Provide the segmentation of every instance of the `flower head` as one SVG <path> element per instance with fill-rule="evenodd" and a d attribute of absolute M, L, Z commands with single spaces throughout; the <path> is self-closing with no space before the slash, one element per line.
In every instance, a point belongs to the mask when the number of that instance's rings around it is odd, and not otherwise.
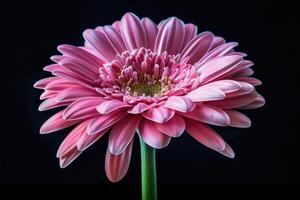
<path fill-rule="evenodd" d="M 114 182 L 124 178 L 129 166 L 134 135 L 137 129 L 144 142 L 157 149 L 167 147 L 172 137 L 178 137 L 185 131 L 202 144 L 230 158 L 234 158 L 234 152 L 230 147 L 209 125 L 246 128 L 252 124 L 244 114 L 234 109 L 253 109 L 264 105 L 264 98 L 255 91 L 255 86 L 262 83 L 257 79 L 250 77 L 253 73 L 251 61 L 244 60 L 245 54 L 234 50 L 238 43 L 232 42 L 226 43 L 224 39 L 214 35 L 210 32 L 203 32 L 197 35 L 197 27 L 192 24 L 185 24 L 176 17 L 168 18 L 157 25 L 148 18 L 140 19 L 132 13 L 127 13 L 122 18 L 111 25 L 86 30 L 83 34 L 85 41 L 84 46 L 60 45 L 57 49 L 63 54 L 50 57 L 56 64 L 47 65 L 43 70 L 51 72 L 53 76 L 36 82 L 34 86 L 45 90 L 41 97 L 43 101 L 38 110 L 42 111 L 58 107 L 63 107 L 61 111 L 55 114 L 41 126 L 40 134 L 50 133 L 71 126 L 76 125 L 59 147 L 57 154 L 62 168 L 68 165 L 86 149 L 105 134 L 109 133 L 108 149 L 106 154 L 105 169 L 108 178 Z"/>

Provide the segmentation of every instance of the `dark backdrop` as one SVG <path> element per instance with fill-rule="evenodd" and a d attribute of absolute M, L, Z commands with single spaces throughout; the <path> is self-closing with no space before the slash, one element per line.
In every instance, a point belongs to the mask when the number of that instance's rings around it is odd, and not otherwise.
<path fill-rule="evenodd" d="M 255 76 L 263 81 L 263 85 L 258 87 L 258 91 L 265 96 L 267 105 L 260 109 L 246 112 L 254 124 L 248 129 L 223 128 L 218 130 L 236 152 L 236 159 L 230 160 L 204 147 L 186 134 L 178 139 L 173 139 L 168 148 L 157 151 L 158 183 L 167 183 L 292 183 L 299 182 L 299 131 L 295 128 L 299 119 L 298 110 L 299 76 L 297 72 L 299 55 L 298 35 L 295 28 L 299 25 L 298 16 L 299 10 L 296 5 L 271 2 L 239 1 L 207 1 L 197 2 L 177 1 L 169 2 L 115 1 L 111 0 L 105 1 L 96 1 L 66 2 L 45 1 L 41 2 L 5 3 L 1 4 L 1 79 L 2 83 L 1 92 L 1 133 L 0 183 L 87 183 L 110 184 L 104 174 L 104 159 L 107 143 L 107 137 L 103 138 L 89 149 L 66 169 L 61 169 L 55 156 L 57 148 L 70 129 L 47 135 L 39 135 L 39 128 L 45 120 L 52 115 L 55 111 L 38 112 L 40 90 L 33 89 L 32 85 L 35 81 L 49 75 L 42 71 L 42 67 L 51 63 L 49 57 L 57 53 L 56 46 L 63 43 L 78 45 L 83 45 L 82 32 L 87 28 L 93 28 L 99 25 L 110 24 L 129 11 L 136 13 L 140 17 L 148 16 L 156 22 L 171 16 L 176 16 L 185 21 L 197 24 L 200 31 L 208 30 L 231 41 L 239 42 L 238 50 L 246 52 L 254 63 Z M 140 166 L 138 140 L 135 140 L 131 165 L 128 174 L 119 184 L 139 184 Z M 121 187 L 116 185 L 107 185 L 108 189 Z M 138 191 L 139 187 L 133 186 Z"/>

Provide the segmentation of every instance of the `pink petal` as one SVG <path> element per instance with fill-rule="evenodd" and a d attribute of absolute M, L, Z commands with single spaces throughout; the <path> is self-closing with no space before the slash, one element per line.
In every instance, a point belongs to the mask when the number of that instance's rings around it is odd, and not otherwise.
<path fill-rule="evenodd" d="M 254 91 L 255 88 L 250 84 L 248 83 L 243 82 L 239 82 L 239 83 L 241 86 L 241 88 L 239 90 L 232 92 L 226 94 L 226 98 L 230 97 L 234 97 L 241 96 L 247 94 L 248 94 Z"/>
<path fill-rule="evenodd" d="M 206 123 L 219 126 L 228 126 L 230 123 L 230 119 L 228 115 L 221 109 L 213 106 L 201 104 L 202 105 L 197 106 L 192 112 L 186 113 L 179 113 L 182 115 L 188 118 L 192 119 Z"/>
<path fill-rule="evenodd" d="M 254 74 L 254 71 L 250 68 L 244 68 L 246 69 L 242 69 L 238 71 L 233 75 L 236 77 L 242 77 L 247 76 L 245 77 L 250 76 Z"/>
<path fill-rule="evenodd" d="M 235 47 L 239 44 L 235 42 L 229 42 L 231 43 L 227 43 L 217 47 L 211 51 L 206 54 L 199 62 L 200 63 L 204 63 L 211 59 L 219 57 L 224 56 L 229 52 Z"/>
<path fill-rule="evenodd" d="M 112 27 L 116 28 L 119 32 L 121 29 L 121 22 L 119 21 L 115 21 L 112 25 Z"/>
<path fill-rule="evenodd" d="M 72 72 L 68 71 L 60 70 L 58 71 L 53 71 L 52 74 L 54 75 L 70 81 L 86 87 L 90 89 L 94 89 L 94 85 L 92 84 L 95 84 L 90 81 L 87 81 L 83 79 L 77 75 Z"/>
<path fill-rule="evenodd" d="M 206 84 L 203 86 L 201 87 L 215 87 L 221 90 L 225 93 L 234 92 L 240 89 L 241 87 L 240 83 L 236 81 L 230 80 L 218 80 L 220 81 L 216 81 Z"/>
<path fill-rule="evenodd" d="M 177 111 L 184 112 L 189 112 L 195 108 L 195 104 L 188 98 L 183 96 L 172 96 L 168 98 L 164 105 L 166 107 Z"/>
<path fill-rule="evenodd" d="M 223 75 L 227 73 L 228 73 L 234 69 L 236 65 L 242 61 L 242 57 L 238 56 L 224 56 L 222 57 L 213 59 L 200 66 L 198 71 L 200 74 L 200 78 L 202 82 L 208 82 L 212 80 L 214 80 Z"/>
<path fill-rule="evenodd" d="M 255 109 L 261 107 L 265 104 L 265 100 L 264 97 L 259 94 L 258 95 L 254 101 L 246 105 L 239 107 L 239 109 L 247 109 L 245 110 L 251 109 Z"/>
<path fill-rule="evenodd" d="M 115 51 L 121 55 L 126 49 L 126 48 L 120 33 L 118 29 L 112 26 L 105 26 L 104 28 L 103 26 L 103 31 L 106 37 L 111 44 Z"/>
<path fill-rule="evenodd" d="M 101 116 L 97 117 L 90 122 L 87 128 L 88 133 L 89 135 L 93 135 L 109 127 L 110 127 L 120 120 L 126 116 L 127 116 L 127 113 L 125 112 L 121 112 L 118 111 L 104 115 L 99 115 Z"/>
<path fill-rule="evenodd" d="M 162 123 L 167 121 L 171 119 L 174 116 L 175 112 L 174 110 L 169 110 L 171 109 L 166 108 L 159 106 L 161 107 L 151 108 L 146 111 L 147 112 L 142 113 L 143 117 L 147 118 L 148 119 L 158 123 Z"/>
<path fill-rule="evenodd" d="M 95 92 L 97 91 L 92 91 L 87 89 L 81 88 L 68 88 L 63 90 L 56 96 L 56 100 L 59 102 L 68 101 L 74 101 L 80 98 L 87 97 L 94 97 L 99 96 L 99 93 Z"/>
<path fill-rule="evenodd" d="M 167 20 L 163 26 L 159 27 L 159 29 L 157 37 L 155 44 L 155 51 L 159 53 L 157 54 L 161 54 L 165 51 L 167 51 L 169 55 L 175 55 L 179 53 L 181 51 L 184 40 L 184 36 L 185 32 L 184 23 L 180 20 L 174 17 L 172 17 Z"/>
<path fill-rule="evenodd" d="M 224 99 L 225 97 L 225 96 L 224 92 L 216 87 L 200 87 L 188 93 L 186 96 L 187 97 L 194 102 L 211 101 Z"/>
<path fill-rule="evenodd" d="M 41 111 L 49 110 L 50 109 L 59 107 L 68 105 L 71 103 L 69 102 L 57 102 L 55 98 L 56 97 L 51 97 L 47 99 L 42 102 L 39 107 L 38 110 Z"/>
<path fill-rule="evenodd" d="M 64 89 L 72 87 L 73 88 L 78 87 L 82 87 L 76 83 L 73 82 L 65 79 L 60 78 L 58 79 L 57 79 L 49 83 L 45 88 L 46 90 L 59 91 L 64 90 Z"/>
<path fill-rule="evenodd" d="M 61 65 L 57 64 L 51 64 L 46 66 L 42 69 L 45 71 L 51 72 L 51 73 L 55 71 L 66 71 L 66 69 L 64 69 Z M 57 63 L 61 60 L 67 57 L 63 56 L 61 56 L 59 60 L 57 60 Z"/>
<path fill-rule="evenodd" d="M 257 86 L 262 84 L 262 82 L 258 79 L 251 77 L 236 77 L 231 79 L 237 81 L 242 82 L 246 82 L 254 86 Z"/>
<path fill-rule="evenodd" d="M 180 56 L 180 60 L 179 61 L 185 60 L 186 63 L 194 64 L 196 62 L 204 56 L 209 50 L 211 46 L 213 40 L 213 36 L 212 33 L 208 32 L 204 32 L 197 36 L 191 41 L 187 45 L 183 50 Z"/>
<path fill-rule="evenodd" d="M 67 56 L 58 55 L 54 55 L 49 58 L 56 63 L 57 63 L 62 59 L 66 57 Z M 52 66 L 54 69 L 56 65 L 57 66 L 56 64 L 52 64 L 47 66 L 44 68 L 45 71 L 50 71 L 51 73 L 52 69 L 51 71 Z M 45 69 L 45 68 L 49 68 L 49 70 Z"/>
<path fill-rule="evenodd" d="M 117 53 L 111 44 L 105 36 L 104 33 L 97 31 L 89 29 L 87 30 L 85 30 L 83 34 L 84 38 L 85 39 L 88 46 L 89 46 L 97 52 L 100 59 L 105 61 L 107 62 L 112 61 L 115 57 Z"/>
<path fill-rule="evenodd" d="M 45 134 L 57 131 L 73 125 L 79 122 L 78 120 L 72 121 L 67 121 L 63 119 L 62 114 L 65 111 L 63 110 L 54 115 L 50 118 L 41 126 L 40 131 L 41 134 Z"/>
<path fill-rule="evenodd" d="M 76 144 L 81 136 L 85 134 L 86 133 L 87 121 L 84 121 L 76 126 L 67 136 L 61 144 L 57 152 L 56 156 L 59 158 L 59 157 L 63 157 L 67 154 L 74 149 L 74 146 L 76 149 Z"/>
<path fill-rule="evenodd" d="M 226 143 L 225 149 L 224 150 L 219 152 L 220 153 L 225 156 L 229 157 L 230 158 L 234 158 L 235 156 L 235 154 L 231 147 Z"/>
<path fill-rule="evenodd" d="M 98 140 L 107 132 L 110 127 L 108 128 L 107 128 L 101 131 L 96 133 L 97 134 L 91 135 L 87 134 L 87 132 L 86 132 L 83 134 L 81 136 L 78 140 L 76 144 L 77 148 L 79 151 L 83 151 L 85 150 Z"/>
<path fill-rule="evenodd" d="M 230 119 L 230 126 L 234 127 L 243 128 L 249 128 L 251 125 L 251 120 L 245 115 L 237 111 L 233 110 L 228 110 L 224 111 L 226 112 Z"/>
<path fill-rule="evenodd" d="M 222 75 L 220 78 L 226 78 L 239 77 L 250 76 L 254 73 L 252 69 L 249 67 L 251 67 L 255 64 L 251 61 L 247 60 L 244 60 L 238 64 L 234 69 Z"/>
<path fill-rule="evenodd" d="M 124 102 L 114 99 L 112 100 L 107 100 L 103 102 L 98 106 L 97 107 L 97 111 L 101 114 L 107 114 L 111 112 L 122 108 L 127 108 L 132 106 Z"/>
<path fill-rule="evenodd" d="M 89 117 L 95 116 L 95 115 L 99 114 L 96 109 L 96 107 L 104 101 L 104 99 L 100 97 L 85 97 L 77 100 L 70 105 L 68 107 L 65 111 L 63 115 L 64 118 L 67 119 L 73 119 L 71 120 L 78 119 L 83 119 Z"/>
<path fill-rule="evenodd" d="M 196 36 L 197 32 L 197 26 L 196 26 L 193 24 L 185 24 L 185 33 L 183 45 L 183 48 Z"/>
<path fill-rule="evenodd" d="M 209 102 L 209 104 L 223 109 L 231 109 L 241 107 L 251 103 L 252 102 L 256 100 L 257 95 L 256 91 L 254 91 L 249 94 L 244 95 L 230 98 L 228 98 L 218 101 L 213 101 Z"/>
<path fill-rule="evenodd" d="M 228 55 L 237 55 L 242 57 L 246 57 L 248 55 L 246 53 L 240 52 L 236 52 L 234 51 L 227 54 Z"/>
<path fill-rule="evenodd" d="M 40 99 L 41 100 L 43 100 L 48 98 L 55 97 L 58 93 L 58 91 L 46 90 L 41 94 Z"/>
<path fill-rule="evenodd" d="M 145 143 L 154 148 L 159 149 L 166 147 L 169 143 L 171 139 L 171 138 L 165 134 L 164 134 L 158 130 L 155 126 L 155 123 L 146 119 L 142 119 L 140 124 L 139 127 L 139 131 L 140 135 Z"/>
<path fill-rule="evenodd" d="M 146 35 L 147 41 L 147 48 L 152 50 L 153 52 L 154 48 L 155 42 L 158 31 L 158 29 L 156 25 L 153 21 L 148 18 L 143 18 L 141 21 L 143 25 Z"/>
<path fill-rule="evenodd" d="M 131 50 L 138 49 L 142 47 L 146 47 L 147 43 L 146 38 L 146 34 L 144 30 L 143 25 L 138 17 L 132 13 L 127 13 L 122 17 L 121 24 L 121 31 L 123 40 L 128 50 Z"/>
<path fill-rule="evenodd" d="M 215 48 L 224 44 L 225 44 L 225 40 L 221 37 L 217 37 L 219 36 L 215 37 L 214 38 L 211 49 L 215 49 Z"/>
<path fill-rule="evenodd" d="M 165 19 L 159 22 L 160 23 L 156 26 L 160 29 L 162 29 L 166 24 L 170 18 L 166 18 L 168 19 Z"/>
<path fill-rule="evenodd" d="M 126 112 L 129 112 L 127 113 L 133 114 L 137 114 L 142 113 L 149 109 L 150 108 L 154 106 L 152 104 L 148 104 L 141 102 L 137 104 Z"/>
<path fill-rule="evenodd" d="M 70 163 L 74 161 L 82 152 L 77 150 L 76 146 L 75 148 L 74 146 L 72 150 L 71 150 L 66 154 L 62 157 L 60 157 L 60 167 L 63 168 L 67 167 Z"/>
<path fill-rule="evenodd" d="M 208 126 L 200 122 L 199 122 L 192 120 L 187 120 L 186 118 L 186 130 L 191 136 L 204 145 L 214 150 L 219 151 L 223 151 L 226 147 L 225 141 L 212 129 Z"/>
<path fill-rule="evenodd" d="M 111 154 L 109 150 L 110 149 L 107 149 L 105 161 L 105 169 L 106 175 L 111 182 L 117 182 L 121 180 L 126 174 L 128 170 L 130 163 L 132 150 L 133 142 L 133 138 L 127 147 L 121 154 L 117 155 Z"/>
<path fill-rule="evenodd" d="M 67 56 L 73 58 L 78 59 L 86 63 L 89 68 L 95 72 L 98 72 L 99 67 L 103 65 L 104 63 L 104 61 L 100 59 L 96 56 L 85 50 L 79 47 L 74 46 L 64 44 L 66 45 L 62 45 L 58 46 L 58 50 L 65 56 Z"/>
<path fill-rule="evenodd" d="M 79 60 L 77 60 L 73 58 L 64 58 L 58 63 L 68 70 L 72 71 L 75 74 L 85 80 L 89 82 L 93 82 L 98 79 L 98 72 L 92 69 L 85 63 Z"/>
<path fill-rule="evenodd" d="M 156 129 L 161 132 L 169 136 L 173 137 L 177 137 L 181 136 L 185 129 L 185 122 L 182 117 L 178 115 L 174 115 L 174 117 L 168 121 L 162 124 L 160 123 L 155 123 Z"/>
<path fill-rule="evenodd" d="M 121 154 L 130 142 L 132 139 L 138 126 L 140 120 L 140 116 L 138 115 L 128 115 L 127 117 L 121 120 L 113 126 L 109 137 L 108 146 L 109 150 L 112 154 L 117 155 Z"/>
<path fill-rule="evenodd" d="M 49 78 L 45 78 L 38 81 L 34 83 L 34 88 L 40 89 L 44 89 L 48 84 L 56 80 L 61 79 L 57 77 L 47 77 Z"/>

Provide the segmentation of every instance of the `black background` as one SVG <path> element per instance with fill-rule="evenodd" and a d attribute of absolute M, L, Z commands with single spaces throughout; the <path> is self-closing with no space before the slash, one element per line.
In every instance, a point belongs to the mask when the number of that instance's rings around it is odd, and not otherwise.
<path fill-rule="evenodd" d="M 289 3 L 242 1 L 203 1 L 199 2 L 177 1 L 168 2 L 118 1 L 99 1 L 63 2 L 48 1 L 19 3 L 15 2 L 3 3 L 1 7 L 1 102 L 1 133 L 0 183 L 97 183 L 116 191 L 123 184 L 139 184 L 140 171 L 139 146 L 136 138 L 129 172 L 117 186 L 110 184 L 104 174 L 104 159 L 107 143 L 107 136 L 90 148 L 66 169 L 61 169 L 55 156 L 57 148 L 70 129 L 47 135 L 39 135 L 39 129 L 43 122 L 56 111 L 37 112 L 41 91 L 32 88 L 33 82 L 49 75 L 42 71 L 42 67 L 51 63 L 49 56 L 57 54 L 56 46 L 63 43 L 77 45 L 83 45 L 82 33 L 85 29 L 108 24 L 120 19 L 123 14 L 129 11 L 136 13 L 140 17 L 148 16 L 157 23 L 170 16 L 177 16 L 185 22 L 190 22 L 198 25 L 199 31 L 211 30 L 214 34 L 223 36 L 226 40 L 239 42 L 237 49 L 248 54 L 248 59 L 254 61 L 255 76 L 264 82 L 257 90 L 266 98 L 266 107 L 246 112 L 252 120 L 252 127 L 248 129 L 223 128 L 218 130 L 236 152 L 236 159 L 230 160 L 204 147 L 186 134 L 172 141 L 168 147 L 157 152 L 158 184 L 243 183 L 299 183 L 299 132 L 296 128 L 299 118 L 298 111 L 299 75 L 297 71 L 299 67 L 299 36 L 296 29 L 299 24 L 298 16 L 299 10 L 296 5 Z M 134 190 L 139 191 L 139 187 L 133 185 Z M 133 192 L 132 197 L 139 196 Z"/>

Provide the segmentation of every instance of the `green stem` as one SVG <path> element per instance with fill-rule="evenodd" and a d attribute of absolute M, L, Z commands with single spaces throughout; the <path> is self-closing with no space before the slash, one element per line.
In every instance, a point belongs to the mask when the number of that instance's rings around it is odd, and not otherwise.
<path fill-rule="evenodd" d="M 157 186 L 156 181 L 157 183 L 156 176 L 156 164 L 155 153 L 155 149 L 146 144 L 140 136 L 141 159 L 141 168 L 142 188 L 142 200 L 157 200 Z"/>

